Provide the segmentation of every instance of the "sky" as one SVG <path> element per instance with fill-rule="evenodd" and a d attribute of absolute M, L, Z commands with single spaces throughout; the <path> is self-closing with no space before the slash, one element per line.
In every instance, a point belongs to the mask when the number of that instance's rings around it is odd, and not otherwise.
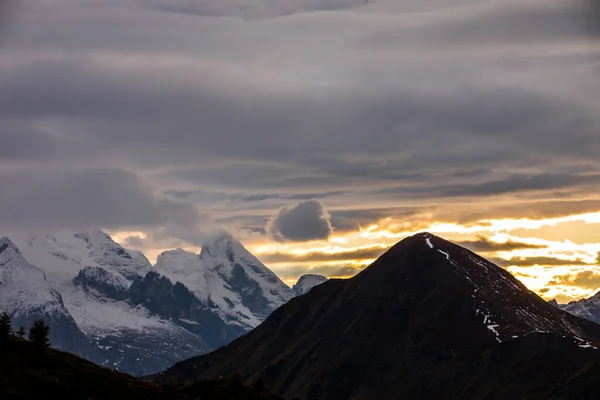
<path fill-rule="evenodd" d="M 180 247 L 197 252 L 206 237 L 220 230 L 228 230 L 289 284 L 306 272 L 346 278 L 361 270 L 392 244 L 413 233 L 426 230 L 466 246 L 512 272 L 537 294 L 564 302 L 592 295 L 600 286 L 600 14 L 593 0 L 25 0 L 1 3 L 0 14 L 0 231 L 102 228 L 126 247 L 143 250 L 152 261 L 162 250 Z"/>

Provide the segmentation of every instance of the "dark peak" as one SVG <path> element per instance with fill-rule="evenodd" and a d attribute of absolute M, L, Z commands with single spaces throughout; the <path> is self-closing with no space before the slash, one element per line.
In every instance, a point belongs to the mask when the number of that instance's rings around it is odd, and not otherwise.
<path fill-rule="evenodd" d="M 143 279 L 145 281 L 155 281 L 165 278 L 163 279 L 167 279 L 167 278 L 162 276 L 156 271 L 149 271 L 145 276 Z"/>
<path fill-rule="evenodd" d="M 522 350 L 542 340 L 532 340 L 549 334 L 570 341 L 571 345 L 560 355 L 570 358 L 573 349 L 597 359 L 592 347 L 600 347 L 600 326 L 570 315 L 554 307 L 530 291 L 508 272 L 466 249 L 427 232 L 422 232 L 402 240 L 361 273 L 350 279 L 332 281 L 314 289 L 277 309 L 260 325 L 228 346 L 202 357 L 179 363 L 165 373 L 165 377 L 194 379 L 238 373 L 255 380 L 260 378 L 287 397 L 334 399 L 367 397 L 372 398 L 442 398 L 452 392 L 466 398 L 483 398 L 507 386 L 505 382 L 514 380 L 503 375 L 496 388 L 481 395 L 471 395 L 472 384 L 469 377 L 474 370 L 480 372 L 484 383 L 498 372 L 513 373 L 513 366 L 521 362 Z M 544 371 L 540 372 L 544 385 L 555 384 L 559 364 L 558 368 L 551 370 L 555 375 L 547 379 Z M 540 371 L 533 361 L 527 374 Z M 449 372 L 447 378 L 437 378 L 443 369 Z M 528 363 L 538 355 L 534 354 L 523 357 Z M 498 361 L 496 355 L 507 355 L 511 358 Z M 498 395 L 497 398 L 519 398 L 514 395 Z M 492 364 L 485 361 L 491 352 Z M 429 376 L 437 376 L 432 385 Z"/>

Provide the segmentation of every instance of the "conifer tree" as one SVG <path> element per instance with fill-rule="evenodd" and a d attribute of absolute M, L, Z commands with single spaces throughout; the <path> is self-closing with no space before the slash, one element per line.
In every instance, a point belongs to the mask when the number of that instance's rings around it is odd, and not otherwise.
<path fill-rule="evenodd" d="M 29 337 L 30 340 L 34 346 L 41 350 L 48 348 L 50 345 L 49 337 L 50 327 L 41 319 L 37 319 L 39 320 L 35 320 L 33 326 L 30 328 Z"/>
<path fill-rule="evenodd" d="M 9 337 L 12 333 L 11 324 L 11 319 L 9 314 L 5 312 L 1 314 L 0 315 L 0 342 L 8 342 L 9 338 Z"/>
<path fill-rule="evenodd" d="M 22 339 L 25 336 L 26 332 L 25 328 L 24 326 L 20 326 L 18 331 L 16 333 L 17 336 Z"/>

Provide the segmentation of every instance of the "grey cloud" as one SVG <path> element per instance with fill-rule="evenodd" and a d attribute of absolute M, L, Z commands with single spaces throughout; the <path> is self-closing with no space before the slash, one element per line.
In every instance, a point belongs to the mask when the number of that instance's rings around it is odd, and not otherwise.
<path fill-rule="evenodd" d="M 149 4 L 156 9 L 179 13 L 196 15 L 211 16 L 228 16 L 239 17 L 249 20 L 272 17 L 323 10 L 334 10 L 350 8 L 367 4 L 364 0 L 314 0 L 294 1 L 283 3 L 277 3 L 267 0 L 260 0 L 254 1 L 250 4 L 243 0 L 221 0 L 216 2 L 208 0 L 185 0 L 175 3 L 163 0 L 153 0 Z"/>
<path fill-rule="evenodd" d="M 146 246 L 145 240 L 143 238 L 136 236 L 127 236 L 122 240 L 120 244 L 125 247 L 128 248 L 134 249 L 138 249 L 142 248 Z"/>
<path fill-rule="evenodd" d="M 416 215 L 421 212 L 428 211 L 432 211 L 435 207 L 381 207 L 383 208 L 363 209 L 330 210 L 331 222 L 334 229 L 340 231 L 354 230 L 362 226 L 364 227 L 377 222 L 384 218 L 391 218 L 405 220 Z"/>
<path fill-rule="evenodd" d="M 572 174 L 568 175 L 562 174 L 548 174 L 529 175 L 517 174 L 502 180 L 484 182 L 483 184 L 461 185 L 449 186 L 440 189 L 441 195 L 446 196 L 486 196 L 525 191 L 556 189 L 568 187 L 575 187 L 583 185 L 597 185 L 600 181 L 600 174 L 590 174 L 582 175 Z"/>
<path fill-rule="evenodd" d="M 477 240 L 469 241 L 459 241 L 458 244 L 475 252 L 485 252 L 508 251 L 523 249 L 536 249 L 545 248 L 548 246 L 542 245 L 538 245 L 514 241 L 510 240 L 506 242 L 496 242 L 484 236 L 479 236 Z"/>
<path fill-rule="evenodd" d="M 57 145 L 57 141 L 55 137 L 49 134 L 28 126 L 12 121 L 4 121 L 2 129 L 0 133 L 0 159 L 17 160 L 21 159 L 32 160 L 45 158 L 46 154 L 54 151 Z"/>
<path fill-rule="evenodd" d="M 62 0 L 46 8 L 33 3 L 0 55 L 0 121 L 2 125 L 0 162 L 3 169 L 27 166 L 33 175 L 51 165 L 65 167 L 59 173 L 117 165 L 135 172 L 164 193 L 151 198 L 188 209 L 191 203 L 209 207 L 216 221 L 260 231 L 277 208 L 295 201 L 317 199 L 327 203 L 331 213 L 330 226 L 321 225 L 316 235 L 322 237 L 332 229 L 347 230 L 391 215 L 408 222 L 421 210 L 430 210 L 437 219 L 466 221 L 505 214 L 550 215 L 600 208 L 591 198 L 598 182 L 599 120 L 598 52 L 587 45 L 591 33 L 579 25 L 589 13 L 552 2 L 411 1 L 395 2 L 388 14 L 387 4 L 376 4 L 369 13 L 355 12 L 312 13 L 251 23 L 223 18 L 208 18 L 151 11 L 146 7 L 168 4 L 160 0 L 136 9 L 135 2 L 106 8 L 105 3 Z M 448 205 L 448 198 L 493 196 L 517 196 L 523 203 L 509 206 L 462 200 L 462 209 Z M 73 224 L 68 213 L 56 213 L 56 224 Z M 160 212 L 148 217 L 148 225 L 171 218 Z M 200 240 L 191 229 L 177 234 L 194 243 Z M 226 8 L 234 2 L 201 2 L 205 5 Z M 164 238 L 178 230 L 167 229 L 155 234 Z M 573 169 L 585 163 L 587 171 Z"/>
<path fill-rule="evenodd" d="M 331 218 L 329 214 L 321 202 L 314 200 L 309 200 L 300 203 L 292 207 L 283 207 L 277 213 L 269 222 L 266 229 L 269 234 L 274 240 L 282 242 L 289 241 L 298 241 L 298 242 L 322 239 L 327 239 L 332 231 Z"/>
<path fill-rule="evenodd" d="M 127 171 L 115 169 L 61 170 L 47 168 L 47 171 L 33 171 L 10 170 L 0 173 L 0 185 L 2 192 L 0 199 L 0 219 L 3 228 L 77 228 L 100 227 L 108 229 L 121 228 L 151 227 L 158 225 L 174 225 L 189 229 L 200 222 L 200 215 L 194 205 L 174 201 L 158 195 L 136 175 Z"/>
<path fill-rule="evenodd" d="M 379 247 L 370 248 L 332 253 L 316 252 L 310 252 L 299 256 L 297 255 L 282 253 L 274 253 L 261 255 L 262 260 L 267 263 L 282 263 L 305 262 L 345 261 L 376 259 L 387 250 Z"/>
<path fill-rule="evenodd" d="M 502 218 L 524 218 L 526 217 L 534 219 L 551 218 L 583 213 L 592 212 L 600 210 L 600 200 L 579 200 L 575 199 L 559 200 L 543 200 L 537 198 L 531 201 L 507 205 L 474 205 L 470 208 L 463 211 L 458 215 L 448 215 L 448 217 L 454 217 L 457 222 L 464 223 L 472 223 L 483 219 Z"/>

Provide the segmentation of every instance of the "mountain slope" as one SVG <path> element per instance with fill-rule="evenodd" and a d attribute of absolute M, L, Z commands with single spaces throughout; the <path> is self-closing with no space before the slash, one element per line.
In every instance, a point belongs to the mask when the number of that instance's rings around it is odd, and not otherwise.
<path fill-rule="evenodd" d="M 309 274 L 305 274 L 300 277 L 297 282 L 292 288 L 296 296 L 299 296 L 308 292 L 310 289 L 327 281 L 326 277 L 319 275 Z"/>
<path fill-rule="evenodd" d="M 329 280 L 278 309 L 259 327 L 230 345 L 210 354 L 179 363 L 154 378 L 162 382 L 173 376 L 179 379 L 200 379 L 239 372 L 247 380 L 262 379 L 286 397 L 330 399 L 415 398 L 465 398 L 526 398 L 553 389 L 560 390 L 560 383 L 599 357 L 595 349 L 600 341 L 600 326 L 560 311 L 530 291 L 509 273 L 467 250 L 430 234 L 418 234 L 397 244 L 361 273 L 348 280 Z M 512 371 L 526 371 L 529 381 L 520 383 Z M 545 366 L 563 364 L 571 369 L 558 371 Z M 553 349 L 551 358 L 545 354 L 545 347 Z M 515 378 L 515 385 L 506 385 L 509 378 Z M 533 358 L 522 357 L 529 352 Z"/>

